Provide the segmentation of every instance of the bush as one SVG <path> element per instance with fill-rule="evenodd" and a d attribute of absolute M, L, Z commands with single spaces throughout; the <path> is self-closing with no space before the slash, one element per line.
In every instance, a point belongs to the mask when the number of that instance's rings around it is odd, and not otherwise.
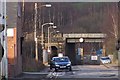
<path fill-rule="evenodd" d="M 23 62 L 24 65 L 23 70 L 27 72 L 36 72 L 41 70 L 45 68 L 45 67 L 42 63 L 41 61 L 37 61 L 34 59 L 27 59 L 27 60 L 24 64 Z"/>

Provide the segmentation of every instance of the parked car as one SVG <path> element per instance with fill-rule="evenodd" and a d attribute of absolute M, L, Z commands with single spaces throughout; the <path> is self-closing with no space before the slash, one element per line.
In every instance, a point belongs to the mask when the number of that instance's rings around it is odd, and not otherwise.
<path fill-rule="evenodd" d="M 63 56 L 65 57 L 53 57 L 50 63 L 50 69 L 55 68 L 55 71 L 58 71 L 60 69 L 68 69 L 70 72 L 72 70 L 71 66 L 71 62 L 67 56 Z"/>
<path fill-rule="evenodd" d="M 107 64 L 111 63 L 111 59 L 108 57 L 101 57 L 100 59 L 101 63 L 106 64 Z"/>

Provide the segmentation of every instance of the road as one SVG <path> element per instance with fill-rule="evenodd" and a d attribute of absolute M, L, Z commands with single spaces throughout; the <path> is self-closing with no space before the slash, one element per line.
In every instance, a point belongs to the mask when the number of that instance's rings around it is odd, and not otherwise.
<path fill-rule="evenodd" d="M 13 79 L 8 79 L 11 80 L 118 80 L 118 67 L 109 66 L 99 65 L 75 65 L 77 66 L 72 66 L 72 71 L 65 70 L 61 70 L 57 72 L 55 72 L 53 68 L 53 70 L 48 69 L 50 68 L 48 67 L 43 70 L 39 72 L 23 72 L 23 75 L 20 77 L 16 79 L 17 78 Z"/>
<path fill-rule="evenodd" d="M 49 74 L 46 76 L 49 78 L 70 78 L 68 79 L 77 78 L 109 78 L 113 79 L 118 78 L 118 68 L 114 67 L 107 66 L 107 67 L 103 65 L 78 65 L 76 66 L 72 66 L 72 70 L 73 69 L 71 72 L 66 70 L 61 70 L 57 72 L 56 72 L 53 70 L 49 71 L 49 68 L 48 70 Z"/>

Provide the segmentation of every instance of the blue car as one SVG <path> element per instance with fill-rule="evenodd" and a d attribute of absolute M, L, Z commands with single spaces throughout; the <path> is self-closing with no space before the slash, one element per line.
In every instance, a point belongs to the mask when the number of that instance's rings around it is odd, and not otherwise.
<path fill-rule="evenodd" d="M 55 68 L 56 73 L 59 69 L 68 69 L 70 72 L 72 70 L 71 66 L 71 62 L 68 57 L 64 56 L 66 57 L 53 57 L 50 64 L 50 69 Z"/>

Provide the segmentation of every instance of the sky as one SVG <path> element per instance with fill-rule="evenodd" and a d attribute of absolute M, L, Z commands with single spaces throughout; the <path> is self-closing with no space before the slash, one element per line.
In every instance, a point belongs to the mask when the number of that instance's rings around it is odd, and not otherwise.
<path fill-rule="evenodd" d="M 119 2 L 120 0 L 5 0 L 3 1 L 12 2 L 19 2 L 17 1 L 22 2 L 22 1 L 29 2 Z"/>

